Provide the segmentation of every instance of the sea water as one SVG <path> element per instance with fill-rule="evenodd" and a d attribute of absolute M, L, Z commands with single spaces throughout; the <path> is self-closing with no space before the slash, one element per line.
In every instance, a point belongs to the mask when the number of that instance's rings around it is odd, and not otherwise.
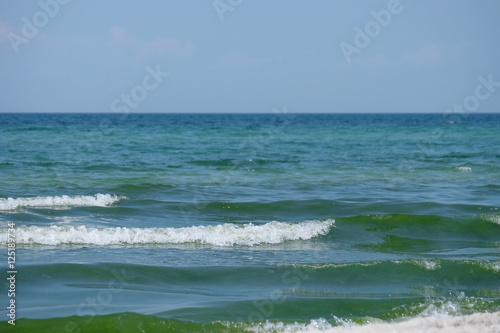
<path fill-rule="evenodd" d="M 403 320 L 418 317 L 455 316 L 500 310 L 500 114 L 469 114 L 453 119 L 437 114 L 280 114 L 0 114 L 0 245 L 4 276 L 9 277 L 9 238 L 15 236 L 15 296 L 8 296 L 9 281 L 5 279 L 1 299 L 2 331 L 9 327 L 9 301 L 15 299 L 15 328 L 29 332 L 102 332 L 168 331 L 207 332 L 248 331 L 269 332 L 291 330 L 299 331 Z"/>

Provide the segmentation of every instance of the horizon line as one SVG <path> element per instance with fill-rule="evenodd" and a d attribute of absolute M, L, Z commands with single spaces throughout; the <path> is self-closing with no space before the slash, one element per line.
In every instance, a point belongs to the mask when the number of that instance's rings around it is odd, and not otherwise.
<path fill-rule="evenodd" d="M 261 114 L 301 114 L 305 115 L 309 114 L 313 115 L 326 114 L 341 114 L 345 115 L 347 114 L 351 115 L 362 114 L 418 114 L 439 114 L 460 115 L 487 114 L 500 114 L 500 111 L 496 112 L 470 112 L 456 113 L 434 112 L 128 112 L 124 113 L 112 112 L 38 112 L 36 111 L 32 112 L 28 111 L 22 112 L 4 112 L 0 111 L 0 114 L 79 114 L 102 115 L 111 115 L 122 116 L 127 114 L 134 115 L 163 115 L 167 114 L 176 115 L 201 114 L 213 114 L 211 115 L 220 114 L 242 115 Z"/>

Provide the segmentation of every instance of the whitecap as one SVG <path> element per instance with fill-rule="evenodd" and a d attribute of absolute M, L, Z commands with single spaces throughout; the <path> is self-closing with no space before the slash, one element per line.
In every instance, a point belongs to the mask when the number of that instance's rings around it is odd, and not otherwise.
<path fill-rule="evenodd" d="M 0 198 L 0 211 L 6 211 L 15 210 L 21 208 L 46 208 L 69 207 L 75 207 L 90 206 L 101 207 L 108 206 L 120 200 L 126 198 L 108 194 L 101 194 L 99 193 L 93 196 L 86 196 L 82 195 L 74 196 L 69 196 L 65 195 L 61 196 L 53 196 L 43 197 L 39 196 L 35 197 L 9 198 Z"/>
<path fill-rule="evenodd" d="M 456 167 L 457 170 L 461 172 L 470 172 L 472 171 L 471 167 L 461 166 L 460 167 Z"/>
<path fill-rule="evenodd" d="M 318 236 L 327 234 L 335 220 L 331 219 L 323 221 L 314 220 L 297 223 L 289 223 L 273 221 L 262 225 L 255 225 L 251 223 L 242 225 L 234 224 L 224 224 L 212 226 L 197 226 L 178 228 L 131 228 L 123 227 L 109 228 L 91 227 L 83 225 L 79 226 L 61 226 L 53 225 L 49 227 L 31 226 L 21 226 L 16 229 L 16 244 L 62 245 L 66 244 L 85 245 L 96 245 L 100 246 L 113 245 L 167 244 L 175 244 L 194 243 L 221 246 L 232 246 L 236 245 L 251 246 L 259 244 L 277 244 L 294 240 L 308 240 Z M 0 234 L 6 234 L 5 229 Z"/>
<path fill-rule="evenodd" d="M 500 215 L 492 214 L 483 214 L 479 216 L 484 220 L 498 224 L 500 224 Z"/>

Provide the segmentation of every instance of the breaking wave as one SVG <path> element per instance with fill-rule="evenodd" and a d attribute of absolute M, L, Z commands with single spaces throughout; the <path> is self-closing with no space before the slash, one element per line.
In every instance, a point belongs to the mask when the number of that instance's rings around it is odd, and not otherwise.
<path fill-rule="evenodd" d="M 0 211 L 6 211 L 15 210 L 21 208 L 35 208 L 58 207 L 74 207 L 91 206 L 102 207 L 110 205 L 124 198 L 115 195 L 107 194 L 97 194 L 93 196 L 85 196 L 81 195 L 75 196 L 69 196 L 65 195 L 61 196 L 36 197 L 14 198 L 0 198 Z"/>
<path fill-rule="evenodd" d="M 105 228 L 82 226 L 52 226 L 48 227 L 30 226 L 24 226 L 16 228 L 16 240 L 18 245 L 26 244 L 53 245 L 96 245 L 100 246 L 113 245 L 162 244 L 173 244 L 194 243 L 219 246 L 232 246 L 236 245 L 251 246 L 259 244 L 278 244 L 286 241 L 297 240 L 308 240 L 318 236 L 327 234 L 334 223 L 333 219 L 322 221 L 315 220 L 298 223 L 271 222 L 261 225 L 255 225 L 251 223 L 242 225 L 232 224 L 224 224 L 213 226 L 196 226 L 180 228 L 129 228 L 125 227 Z M 6 234 L 3 230 L 0 234 Z"/>

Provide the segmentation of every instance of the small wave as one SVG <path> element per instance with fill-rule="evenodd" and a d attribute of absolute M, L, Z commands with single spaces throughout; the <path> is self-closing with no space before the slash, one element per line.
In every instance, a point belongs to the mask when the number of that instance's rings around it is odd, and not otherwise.
<path fill-rule="evenodd" d="M 484 332 L 496 332 L 500 326 L 500 312 L 487 313 L 467 313 L 470 311 L 462 311 L 460 305 L 454 302 L 446 302 L 438 306 L 434 305 L 429 306 L 426 310 L 416 316 L 404 317 L 388 321 L 377 318 L 367 317 L 360 318 L 356 320 L 340 318 L 333 316 L 334 321 L 334 325 L 324 318 L 315 319 L 310 321 L 310 323 L 288 323 L 267 321 L 259 323 L 251 324 L 248 326 L 239 324 L 245 331 L 249 331 L 262 333 L 273 332 L 343 333 L 409 332 L 421 333 L 428 332 L 483 332 L 483 328 L 487 327 L 492 330 L 484 330 Z M 232 325 L 226 324 L 230 329 Z M 457 331 L 457 327 L 462 328 Z"/>
<path fill-rule="evenodd" d="M 485 262 L 480 262 L 480 266 L 486 269 L 495 271 L 496 272 L 500 273 L 500 261 L 489 261 Z"/>
<path fill-rule="evenodd" d="M 472 171 L 471 167 L 462 166 L 460 167 L 456 167 L 456 171 L 457 170 L 461 172 L 470 172 Z"/>
<path fill-rule="evenodd" d="M 322 318 L 310 320 L 310 323 L 294 323 L 272 322 L 268 321 L 254 324 L 249 327 L 242 327 L 245 331 L 249 331 L 258 333 L 277 332 L 314 332 L 330 330 L 335 328 L 327 320 Z M 345 326 L 349 327 L 354 325 L 345 324 Z M 346 321 L 342 321 L 342 323 L 347 323 Z"/>
<path fill-rule="evenodd" d="M 102 207 L 110 205 L 124 198 L 115 195 L 107 194 L 97 194 L 93 196 L 69 196 L 65 195 L 61 196 L 14 198 L 0 198 L 0 211 L 4 211 L 15 210 L 21 208 L 33 208 L 56 207 L 76 207 L 89 206 Z"/>
<path fill-rule="evenodd" d="M 415 333 L 434 332 L 497 332 L 500 327 L 500 311 L 493 313 L 476 313 L 468 315 L 444 317 L 440 316 L 436 317 L 424 317 L 406 318 L 406 320 L 391 321 L 387 322 L 375 321 L 367 323 L 367 325 L 343 325 L 340 327 L 324 328 L 320 326 L 316 329 L 307 325 L 303 331 L 296 325 L 289 325 L 290 329 L 289 328 L 273 330 L 273 332 L 292 332 L 329 333 L 351 333 L 355 332 L 362 333 L 395 332 L 411 332 Z"/>
<path fill-rule="evenodd" d="M 202 323 L 172 319 L 129 312 L 124 312 L 105 315 L 96 315 L 90 324 L 86 316 L 78 316 L 43 319 L 19 319 L 19 324 L 27 331 L 37 332 L 48 326 L 55 332 L 63 331 L 68 327 L 67 323 L 71 322 L 76 327 L 88 327 L 90 331 L 98 331 L 105 327 L 112 327 L 121 332 L 135 332 L 139 331 L 156 332 L 169 332 L 173 331 L 186 332 L 257 332 L 261 333 L 276 332 L 341 333 L 355 333 L 402 332 L 418 333 L 437 332 L 443 333 L 448 332 L 498 332 L 500 328 L 500 312 L 484 313 L 476 313 L 464 316 L 444 317 L 420 317 L 404 318 L 387 321 L 375 318 L 363 318 L 359 324 L 350 319 L 337 318 L 336 316 L 328 320 L 323 318 L 313 319 L 308 322 L 284 322 L 280 321 L 242 322 L 218 321 L 206 323 Z M 0 329 L 7 331 L 8 322 L 0 322 Z"/>
<path fill-rule="evenodd" d="M 179 228 L 129 228 L 125 227 L 109 228 L 99 228 L 83 226 L 61 226 L 39 227 L 35 226 L 25 227 L 19 227 L 16 231 L 16 238 L 17 244 L 62 245 L 66 244 L 103 246 L 110 245 L 169 244 L 196 243 L 219 246 L 232 246 L 236 245 L 251 246 L 259 244 L 276 244 L 292 240 L 307 240 L 327 233 L 334 223 L 334 219 L 322 221 L 307 221 L 299 223 L 270 222 L 263 225 L 245 224 L 246 225 L 226 224 L 214 226 L 198 226 Z M 4 230 L 0 234 L 5 234 Z"/>
<path fill-rule="evenodd" d="M 490 214 L 484 214 L 479 216 L 486 221 L 492 222 L 498 224 L 500 224 L 500 215 Z"/>
<path fill-rule="evenodd" d="M 310 263 L 288 264 L 279 264 L 275 266 L 281 267 L 285 267 L 302 268 L 316 270 L 328 269 L 332 268 L 334 269 L 338 268 L 351 267 L 368 267 L 378 265 L 384 262 L 382 261 L 368 261 L 364 262 L 351 262 L 329 263 Z"/>
<path fill-rule="evenodd" d="M 440 261 L 436 260 L 421 260 L 411 259 L 408 259 L 404 260 L 397 260 L 391 261 L 397 264 L 412 264 L 424 269 L 429 270 L 435 270 L 441 268 L 440 263 Z"/>

